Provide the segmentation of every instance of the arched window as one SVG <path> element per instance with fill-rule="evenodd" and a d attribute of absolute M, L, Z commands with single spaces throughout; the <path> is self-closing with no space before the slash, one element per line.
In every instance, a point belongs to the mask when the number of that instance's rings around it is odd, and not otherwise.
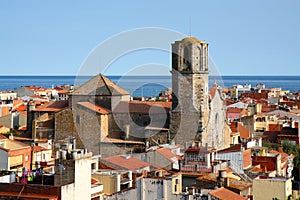
<path fill-rule="evenodd" d="M 184 55 L 183 60 L 183 71 L 191 71 L 191 44 L 189 44 L 185 46 L 184 48 L 183 57 Z"/>
<path fill-rule="evenodd" d="M 202 53 L 204 52 L 202 52 L 200 47 L 198 45 L 197 50 L 197 54 L 199 57 L 198 61 L 197 59 L 197 63 L 199 70 L 200 71 L 204 71 L 204 66 L 203 57 Z"/>

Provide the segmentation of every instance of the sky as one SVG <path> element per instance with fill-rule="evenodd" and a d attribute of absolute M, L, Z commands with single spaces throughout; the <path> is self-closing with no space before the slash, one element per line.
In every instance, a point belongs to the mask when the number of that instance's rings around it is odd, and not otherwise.
<path fill-rule="evenodd" d="M 116 37 L 125 33 L 134 32 L 137 39 L 149 36 L 139 35 L 136 30 L 143 30 L 151 27 L 178 33 L 178 35 L 191 35 L 209 43 L 209 55 L 221 75 L 300 75 L 300 25 L 300 0 L 253 0 L 249 1 L 235 0 L 196 0 L 178 1 L 174 0 L 130 1 L 92 1 L 62 1 L 58 0 L 46 1 L 32 1 L 0 0 L 0 75 L 78 75 L 87 64 L 90 57 L 99 45 L 102 49 L 101 54 L 95 57 L 99 62 L 94 63 L 93 67 L 107 75 L 122 75 L 142 66 L 142 71 L 146 73 L 154 71 L 158 74 L 165 75 L 171 67 L 171 56 L 168 50 L 145 48 L 119 54 L 108 62 L 103 62 L 109 55 L 119 49 L 118 45 L 108 43 L 103 51 L 105 41 L 118 41 Z M 170 51 L 172 41 L 173 37 L 168 37 Z M 158 65 L 167 70 L 160 72 Z M 150 32 L 149 41 L 153 40 Z M 130 42 L 136 42 L 131 37 Z M 157 66 L 152 69 L 151 64 Z M 128 43 L 121 42 L 123 46 Z M 90 71 L 91 75 L 96 71 Z"/>

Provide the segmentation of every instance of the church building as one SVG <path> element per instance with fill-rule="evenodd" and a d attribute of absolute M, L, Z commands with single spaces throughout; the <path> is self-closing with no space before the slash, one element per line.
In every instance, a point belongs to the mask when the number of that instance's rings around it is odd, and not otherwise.
<path fill-rule="evenodd" d="M 202 146 L 206 146 L 218 149 L 226 148 L 230 146 L 230 129 L 226 121 L 224 98 L 220 88 L 215 83 L 209 91 L 209 77 L 208 54 L 208 45 L 205 41 L 201 41 L 193 37 L 186 37 L 180 41 L 176 41 L 172 45 L 172 88 L 173 92 L 172 101 L 172 108 L 170 118 L 170 131 L 174 141 L 176 144 L 180 144 L 184 146 L 191 143 L 197 143 Z"/>

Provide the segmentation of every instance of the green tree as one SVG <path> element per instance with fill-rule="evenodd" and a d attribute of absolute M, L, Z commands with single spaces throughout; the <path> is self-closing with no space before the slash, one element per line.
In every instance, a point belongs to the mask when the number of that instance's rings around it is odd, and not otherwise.
<path fill-rule="evenodd" d="M 285 153 L 292 154 L 295 156 L 294 161 L 294 168 L 298 169 L 300 165 L 300 146 L 293 143 L 294 142 L 288 141 L 283 141 L 282 144 L 283 150 Z"/>

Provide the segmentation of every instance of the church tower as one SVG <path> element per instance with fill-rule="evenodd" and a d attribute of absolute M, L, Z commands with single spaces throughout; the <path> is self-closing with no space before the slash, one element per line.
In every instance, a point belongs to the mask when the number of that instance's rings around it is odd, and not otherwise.
<path fill-rule="evenodd" d="M 208 126 L 210 108 L 209 103 L 209 97 L 208 86 L 209 82 L 208 77 L 209 73 L 208 66 L 208 45 L 205 41 L 201 41 L 193 37 L 187 37 L 180 41 L 176 41 L 172 45 L 172 87 L 173 91 L 172 102 L 172 108 L 170 122 L 170 131 L 174 141 L 176 143 L 184 145 L 191 142 L 198 142 L 204 147 L 207 133 L 207 124 Z"/>

